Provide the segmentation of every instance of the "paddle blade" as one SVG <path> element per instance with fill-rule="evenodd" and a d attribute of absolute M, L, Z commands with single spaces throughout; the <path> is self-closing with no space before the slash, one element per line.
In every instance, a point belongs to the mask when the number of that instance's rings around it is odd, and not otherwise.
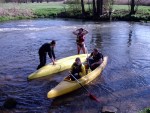
<path fill-rule="evenodd" d="M 98 102 L 99 102 L 101 101 L 94 96 L 95 95 L 89 94 L 89 97 L 94 100 Z"/>

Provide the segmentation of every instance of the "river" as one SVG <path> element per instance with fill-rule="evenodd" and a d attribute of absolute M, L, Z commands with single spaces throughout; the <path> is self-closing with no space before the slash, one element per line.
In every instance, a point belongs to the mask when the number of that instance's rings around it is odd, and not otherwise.
<path fill-rule="evenodd" d="M 5 100 L 9 97 L 15 98 L 17 102 L 16 108 L 11 110 L 3 109 L 0 112 L 15 113 L 100 113 L 103 106 L 113 106 L 117 108 L 119 113 L 136 113 L 145 108 L 150 106 L 150 35 L 150 23 L 120 21 L 114 22 L 98 22 L 74 20 L 62 19 L 39 19 L 35 20 L 25 20 L 4 22 L 0 24 L 0 106 L 2 106 Z M 77 90 L 72 93 L 53 99 L 49 99 L 46 97 L 49 90 L 55 86 L 65 77 L 68 72 L 66 71 L 56 74 L 50 78 L 49 76 L 29 81 L 27 79 L 28 75 L 35 71 L 38 64 L 39 64 L 38 51 L 39 47 L 44 43 L 49 42 L 54 39 L 57 42 L 55 50 L 57 59 L 77 54 L 76 44 L 75 41 L 76 37 L 71 33 L 76 29 L 82 27 L 89 31 L 85 41 L 89 54 L 94 48 L 98 48 L 105 56 L 108 56 L 108 64 L 100 76 L 86 87 L 90 92 L 100 99 L 100 103 L 91 100 L 82 88 Z M 47 63 L 51 62 L 47 56 Z"/>

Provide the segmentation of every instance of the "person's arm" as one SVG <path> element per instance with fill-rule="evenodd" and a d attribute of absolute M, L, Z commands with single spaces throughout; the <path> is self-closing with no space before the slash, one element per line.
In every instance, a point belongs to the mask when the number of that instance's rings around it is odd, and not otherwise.
<path fill-rule="evenodd" d="M 102 56 L 102 60 L 103 62 L 104 58 L 103 54 L 101 54 Z"/>
<path fill-rule="evenodd" d="M 55 64 L 55 56 L 54 51 L 55 50 L 51 49 L 50 50 L 48 53 L 48 54 L 50 58 L 53 63 L 54 66 Z"/>
<path fill-rule="evenodd" d="M 86 59 L 90 59 L 93 55 L 93 51 L 88 58 Z"/>
<path fill-rule="evenodd" d="M 96 64 L 101 64 L 103 61 L 103 56 L 100 52 L 99 56 L 99 60 L 96 62 L 92 64 L 92 66 Z"/>
<path fill-rule="evenodd" d="M 81 72 L 79 74 L 81 77 L 86 75 L 86 70 L 84 65 L 82 64 L 81 68 Z"/>
<path fill-rule="evenodd" d="M 74 31 L 73 32 L 74 35 L 78 35 L 79 30 L 78 32 L 78 30 Z"/>
<path fill-rule="evenodd" d="M 84 29 L 83 30 L 82 34 L 84 35 L 88 34 L 88 31 Z"/>
<path fill-rule="evenodd" d="M 69 73 L 71 73 L 72 75 L 74 64 L 75 63 L 73 63 L 70 69 Z"/>
<path fill-rule="evenodd" d="M 56 59 L 55 55 L 54 48 L 52 48 L 52 56 L 54 60 Z"/>

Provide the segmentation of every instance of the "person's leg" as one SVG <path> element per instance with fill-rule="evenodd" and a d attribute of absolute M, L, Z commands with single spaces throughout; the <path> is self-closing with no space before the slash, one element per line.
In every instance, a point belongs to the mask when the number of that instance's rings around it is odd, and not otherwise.
<path fill-rule="evenodd" d="M 88 61 L 87 61 L 91 70 L 92 67 L 91 65 L 94 63 L 94 60 L 92 59 L 88 59 Z"/>
<path fill-rule="evenodd" d="M 46 53 L 42 54 L 44 53 L 39 53 L 40 64 L 38 65 L 37 69 L 41 68 L 42 67 L 46 64 Z"/>
<path fill-rule="evenodd" d="M 85 44 L 82 45 L 82 50 L 85 55 L 87 53 L 86 50 Z"/>
<path fill-rule="evenodd" d="M 91 70 L 93 70 L 97 68 L 100 64 L 96 64 L 92 66 L 91 65 Z"/>
<path fill-rule="evenodd" d="M 77 46 L 78 54 L 80 54 L 81 47 L 78 45 Z"/>

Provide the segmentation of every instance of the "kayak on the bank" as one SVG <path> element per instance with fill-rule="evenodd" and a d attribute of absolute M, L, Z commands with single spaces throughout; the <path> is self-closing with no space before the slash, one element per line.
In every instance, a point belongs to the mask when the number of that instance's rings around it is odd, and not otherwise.
<path fill-rule="evenodd" d="M 77 57 L 78 57 L 82 60 L 80 61 L 83 62 L 86 60 L 87 56 L 87 54 L 78 54 L 80 55 L 75 55 L 63 58 L 56 61 L 56 65 L 54 65 L 51 63 L 48 64 L 44 66 L 38 70 L 29 75 L 28 78 L 29 80 L 37 78 L 42 77 L 56 73 L 66 70 L 70 68 L 71 68 L 71 66 Z"/>
<path fill-rule="evenodd" d="M 48 98 L 53 98 L 69 93 L 81 87 L 81 85 L 76 81 L 67 80 L 65 77 L 63 81 L 62 81 L 55 87 L 50 90 L 47 95 Z M 104 57 L 104 59 L 101 65 L 94 70 L 90 72 L 86 75 L 79 79 L 78 80 L 83 86 L 91 82 L 92 81 L 101 74 L 102 71 L 105 67 L 106 66 L 108 57 L 106 57 L 108 56 Z"/>

